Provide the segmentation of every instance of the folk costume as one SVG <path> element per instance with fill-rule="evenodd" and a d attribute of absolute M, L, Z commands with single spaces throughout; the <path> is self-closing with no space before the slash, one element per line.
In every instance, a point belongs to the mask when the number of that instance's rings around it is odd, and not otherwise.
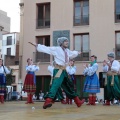
<path fill-rule="evenodd" d="M 35 65 L 27 65 L 26 68 L 27 74 L 25 78 L 23 89 L 24 92 L 27 92 L 28 96 L 26 104 L 31 103 L 33 103 L 32 99 L 34 92 L 35 94 L 36 88 L 36 79 L 35 72 L 39 70 L 39 67 Z"/>
<path fill-rule="evenodd" d="M 107 62 L 111 64 L 111 67 L 110 67 L 107 65 L 103 66 L 103 72 L 106 72 L 106 77 L 105 82 L 104 86 L 105 84 L 104 91 L 104 98 L 106 101 L 107 102 L 103 105 L 110 105 L 110 101 L 113 101 L 113 99 L 120 100 L 120 81 L 118 77 L 118 73 L 120 68 L 120 63 L 116 60 L 112 60 L 114 61 L 109 62 L 111 61 Z M 108 58 L 109 57 L 115 58 L 115 56 L 113 52 L 112 52 L 108 54 Z"/>
<path fill-rule="evenodd" d="M 1 67 L 0 65 L 0 102 L 3 103 L 4 103 L 4 95 L 6 92 L 6 74 L 10 74 L 10 72 L 7 67 L 2 65 Z"/>
<path fill-rule="evenodd" d="M 98 64 L 96 63 L 96 59 L 95 61 L 91 62 L 89 66 L 85 68 L 83 73 L 86 77 L 86 79 L 84 85 L 83 92 L 86 92 L 92 95 L 89 95 L 89 103 L 86 105 L 95 105 L 96 97 L 96 93 L 99 93 L 100 91 L 100 86 L 98 77 L 96 73 L 98 69 Z"/>
<path fill-rule="evenodd" d="M 74 86 L 74 90 L 76 91 L 76 80 L 75 76 L 76 70 L 76 66 L 72 65 L 74 66 L 70 66 L 70 65 L 66 67 L 66 70 L 69 76 L 71 81 L 72 81 Z M 69 99 L 67 96 L 66 99 L 66 103 L 68 104 L 72 104 L 72 99 Z"/>
<path fill-rule="evenodd" d="M 62 38 L 58 38 L 57 42 L 59 46 L 55 47 L 49 47 L 39 44 L 37 46 L 37 51 L 40 52 L 46 53 L 54 56 L 54 60 L 56 64 L 53 75 L 54 79 L 54 80 L 50 89 L 48 93 L 45 97 L 46 100 L 43 106 L 44 110 L 45 109 L 52 106 L 52 102 L 56 95 L 56 92 L 57 94 L 59 88 L 61 87 L 69 98 L 74 100 L 78 107 L 80 107 L 84 102 L 84 100 L 80 101 L 78 97 L 74 90 L 74 85 L 73 87 L 72 81 L 69 80 L 68 75 L 66 71 L 66 64 L 68 64 L 69 58 L 72 59 L 78 56 L 78 52 L 76 51 L 71 51 L 67 48 L 63 48 L 62 44 L 67 40 L 67 41 L 69 40 L 65 37 L 60 37 Z"/>
<path fill-rule="evenodd" d="M 64 100 L 63 94 L 61 88 L 61 86 L 56 94 L 55 99 L 54 97 L 53 104 L 56 99 L 57 97 L 59 101 L 61 101 L 62 104 L 66 104 L 66 102 Z M 54 67 L 51 65 L 48 66 L 48 72 L 49 70 L 51 77 L 50 86 L 50 88 L 54 79 L 53 76 Z"/>

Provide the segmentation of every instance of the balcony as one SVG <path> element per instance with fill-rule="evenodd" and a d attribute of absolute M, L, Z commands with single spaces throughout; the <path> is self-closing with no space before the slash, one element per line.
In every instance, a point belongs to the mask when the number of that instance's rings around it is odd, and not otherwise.
<path fill-rule="evenodd" d="M 46 28 L 50 28 L 50 19 L 37 19 L 36 24 L 36 29 Z"/>
<path fill-rule="evenodd" d="M 120 22 L 120 13 L 115 13 L 115 23 L 116 23 Z"/>
<path fill-rule="evenodd" d="M 82 15 L 78 16 L 74 16 L 74 26 L 85 25 L 89 25 L 89 15 Z"/>
<path fill-rule="evenodd" d="M 79 56 L 75 58 L 75 61 L 89 61 L 90 55 L 90 53 L 88 52 L 82 52 L 80 56 L 79 54 Z"/>
<path fill-rule="evenodd" d="M 50 62 L 50 55 L 45 53 L 37 52 L 33 52 L 33 62 L 39 62 L 37 61 L 44 62 Z"/>

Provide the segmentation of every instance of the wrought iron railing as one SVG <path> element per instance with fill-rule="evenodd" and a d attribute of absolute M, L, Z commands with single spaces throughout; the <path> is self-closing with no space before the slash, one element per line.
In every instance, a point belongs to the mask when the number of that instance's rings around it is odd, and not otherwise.
<path fill-rule="evenodd" d="M 40 61 L 41 62 L 50 62 L 50 55 L 46 54 L 47 53 L 38 52 L 34 52 L 33 55 L 33 61 L 36 62 Z"/>
<path fill-rule="evenodd" d="M 83 52 L 75 58 L 75 61 L 89 61 L 90 56 L 90 52 L 88 51 L 84 51 L 86 52 Z"/>
<path fill-rule="evenodd" d="M 37 29 L 42 28 L 49 28 L 50 26 L 50 19 L 37 19 L 36 23 L 36 27 Z"/>
<path fill-rule="evenodd" d="M 89 15 L 81 15 L 79 16 L 74 16 L 74 24 L 75 26 L 80 25 L 89 25 Z"/>

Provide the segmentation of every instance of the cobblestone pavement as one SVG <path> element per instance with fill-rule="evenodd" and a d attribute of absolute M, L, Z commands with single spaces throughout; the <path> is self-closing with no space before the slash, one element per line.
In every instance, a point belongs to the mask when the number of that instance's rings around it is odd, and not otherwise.
<path fill-rule="evenodd" d="M 88 106 L 84 104 L 84 105 L 79 108 L 77 108 L 75 104 L 71 105 L 64 105 L 58 102 L 55 103 L 51 108 L 47 109 L 42 109 L 43 103 L 44 102 L 36 102 L 35 104 L 31 104 L 27 105 L 23 103 L 25 102 L 17 101 L 19 102 L 5 102 L 5 104 L 0 104 L 0 120 L 120 120 L 120 106 L 118 105 L 106 106 L 102 106 L 104 105 L 99 104 L 95 106 Z"/>

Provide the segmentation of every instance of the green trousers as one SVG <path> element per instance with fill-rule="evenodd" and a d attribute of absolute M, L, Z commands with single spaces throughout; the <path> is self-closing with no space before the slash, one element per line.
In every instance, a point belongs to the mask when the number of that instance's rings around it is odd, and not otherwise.
<path fill-rule="evenodd" d="M 54 99 L 52 100 L 55 101 L 57 99 L 60 101 L 64 99 L 62 92 L 62 88 L 60 88 L 62 87 L 58 88 L 58 90 Z M 54 80 L 53 79 L 53 81 L 54 81 Z M 51 89 L 51 86 L 50 87 Z"/>
<path fill-rule="evenodd" d="M 120 80 L 119 80 L 117 75 L 115 75 L 114 78 L 114 82 L 113 86 L 111 85 L 112 77 L 113 76 L 108 76 L 107 79 L 107 84 L 104 88 L 104 99 L 107 100 L 111 101 L 112 100 L 115 98 L 116 100 L 120 100 L 120 82 L 119 84 L 120 81 Z"/>
<path fill-rule="evenodd" d="M 68 77 L 68 75 L 66 71 L 67 70 L 62 70 L 62 72 L 60 76 L 61 77 L 55 77 L 55 76 L 59 70 L 60 69 L 54 69 L 54 73 L 53 77 L 54 79 L 51 87 L 47 95 L 44 97 L 45 99 L 48 98 L 54 99 L 61 94 L 60 89 L 60 87 L 63 89 L 66 94 L 67 97 L 71 99 L 76 98 L 74 97 L 79 96 L 75 93 L 74 89 L 74 86 L 72 82 Z"/>
<path fill-rule="evenodd" d="M 64 98 L 62 92 L 61 87 L 60 87 L 57 92 L 55 97 L 54 100 L 58 99 L 59 101 L 64 100 Z"/>

